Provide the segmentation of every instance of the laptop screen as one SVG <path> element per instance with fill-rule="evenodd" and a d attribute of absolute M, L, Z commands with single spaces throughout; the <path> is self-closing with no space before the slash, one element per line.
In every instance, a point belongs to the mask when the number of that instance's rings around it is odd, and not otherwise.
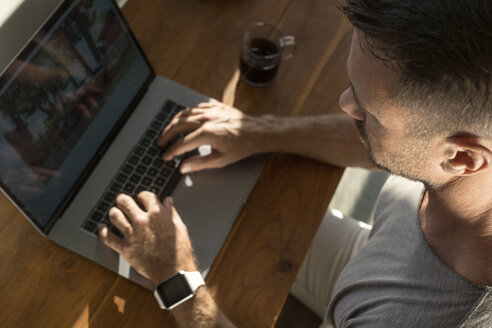
<path fill-rule="evenodd" d="M 0 77 L 0 178 L 2 187 L 23 211 L 27 213 L 38 227 L 43 231 L 88 167 L 114 128 L 131 106 L 134 99 L 147 84 L 153 72 L 132 36 L 118 9 L 112 0 L 75 0 L 64 2 L 34 36 L 29 43 Z"/>

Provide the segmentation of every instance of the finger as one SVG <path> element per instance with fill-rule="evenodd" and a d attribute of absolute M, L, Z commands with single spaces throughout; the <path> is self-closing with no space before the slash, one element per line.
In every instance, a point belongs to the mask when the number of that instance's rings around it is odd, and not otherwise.
<path fill-rule="evenodd" d="M 202 123 L 204 120 L 202 119 L 203 115 L 210 111 L 206 108 L 201 108 L 193 107 L 195 108 L 190 108 L 186 110 L 179 113 L 175 118 L 177 120 L 181 120 L 189 122 L 192 121 L 199 123 L 198 122 Z"/>
<path fill-rule="evenodd" d="M 125 237 L 129 237 L 129 236 L 133 235 L 134 231 L 133 228 L 130 223 L 121 210 L 116 207 L 112 207 L 109 212 L 109 217 L 112 224 L 122 232 Z"/>
<path fill-rule="evenodd" d="M 162 203 L 163 203 L 164 207 L 168 209 L 168 210 L 172 210 L 174 203 L 173 198 L 170 196 L 169 196 L 165 198 Z"/>
<path fill-rule="evenodd" d="M 131 197 L 125 194 L 120 194 L 116 197 L 115 204 L 120 210 L 121 210 L 128 220 L 133 226 L 137 218 L 143 215 L 144 213 L 136 203 Z"/>
<path fill-rule="evenodd" d="M 186 226 L 182 220 L 179 214 L 174 206 L 173 199 L 172 197 L 166 197 L 163 201 L 163 206 L 169 211 L 171 215 L 171 219 L 176 226 L 180 226 L 187 231 L 187 227 Z"/>
<path fill-rule="evenodd" d="M 160 201 L 155 193 L 154 193 L 147 191 L 143 191 L 138 194 L 137 198 L 147 211 L 151 210 L 152 208 L 159 207 Z"/>
<path fill-rule="evenodd" d="M 163 147 L 181 133 L 188 133 L 199 128 L 200 124 L 196 122 L 180 122 L 182 123 L 172 125 L 168 125 L 159 138 L 156 143 L 158 147 Z"/>
<path fill-rule="evenodd" d="M 211 108 L 212 107 L 208 104 L 210 103 L 201 103 L 194 107 L 189 107 L 179 112 L 176 116 L 181 116 L 185 117 L 193 116 L 197 114 L 201 114 L 207 112 L 209 108 Z"/>
<path fill-rule="evenodd" d="M 218 152 L 213 152 L 209 155 L 205 156 L 194 156 L 187 159 L 183 161 L 180 167 L 180 173 L 184 174 L 201 170 L 215 168 L 220 168 L 228 164 L 224 159 L 223 154 Z"/>
<path fill-rule="evenodd" d="M 169 124 L 165 128 L 156 144 L 162 147 L 179 134 L 181 132 L 174 132 L 179 126 L 190 123 L 189 118 L 193 110 L 189 108 L 182 111 L 175 115 Z"/>
<path fill-rule="evenodd" d="M 99 232 L 99 236 L 104 243 L 105 244 L 116 252 L 121 254 L 123 249 L 123 241 L 122 239 L 118 237 L 110 231 L 109 230 L 107 226 L 101 224 L 98 226 Z"/>
<path fill-rule="evenodd" d="M 203 134 L 203 129 L 197 129 L 184 137 L 180 139 L 165 152 L 162 157 L 164 160 L 169 161 L 177 156 L 195 149 L 201 145 L 209 143 L 207 141 L 209 138 Z"/>
<path fill-rule="evenodd" d="M 203 103 L 200 103 L 195 107 L 200 108 L 210 108 L 215 106 L 218 104 L 211 102 L 207 102 Z"/>

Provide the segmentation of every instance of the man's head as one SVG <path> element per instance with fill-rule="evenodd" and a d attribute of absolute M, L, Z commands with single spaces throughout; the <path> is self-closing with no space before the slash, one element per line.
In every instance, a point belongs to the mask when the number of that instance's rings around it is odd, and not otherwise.
<path fill-rule="evenodd" d="M 430 185 L 440 186 L 451 180 L 452 173 L 469 174 L 484 168 L 484 159 L 470 163 L 478 157 L 467 146 L 478 143 L 481 149 L 492 141 L 492 5 L 489 0 L 461 0 L 349 0 L 342 9 L 356 28 L 348 62 L 349 76 L 353 85 L 341 97 L 341 107 L 359 121 L 358 126 L 376 164 L 398 174 L 423 181 Z M 438 167 L 434 166 L 436 159 L 441 161 Z"/>

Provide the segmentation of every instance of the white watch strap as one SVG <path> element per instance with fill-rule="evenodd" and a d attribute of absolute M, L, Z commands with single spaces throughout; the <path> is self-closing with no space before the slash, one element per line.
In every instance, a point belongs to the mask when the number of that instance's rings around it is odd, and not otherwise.
<path fill-rule="evenodd" d="M 182 272 L 190 287 L 194 294 L 198 288 L 206 284 L 205 283 L 205 282 L 199 271 L 190 272 L 180 271 Z"/>

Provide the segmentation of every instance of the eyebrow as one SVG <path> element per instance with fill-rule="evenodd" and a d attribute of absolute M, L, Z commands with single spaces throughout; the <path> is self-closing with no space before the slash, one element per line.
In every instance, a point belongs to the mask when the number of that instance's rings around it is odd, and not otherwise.
<path fill-rule="evenodd" d="M 360 100 L 357 95 L 355 91 L 355 89 L 352 83 L 352 81 L 349 81 L 351 90 L 352 90 L 352 93 L 355 101 L 360 107 L 362 109 L 365 111 L 367 111 L 363 105 L 362 105 Z"/>

